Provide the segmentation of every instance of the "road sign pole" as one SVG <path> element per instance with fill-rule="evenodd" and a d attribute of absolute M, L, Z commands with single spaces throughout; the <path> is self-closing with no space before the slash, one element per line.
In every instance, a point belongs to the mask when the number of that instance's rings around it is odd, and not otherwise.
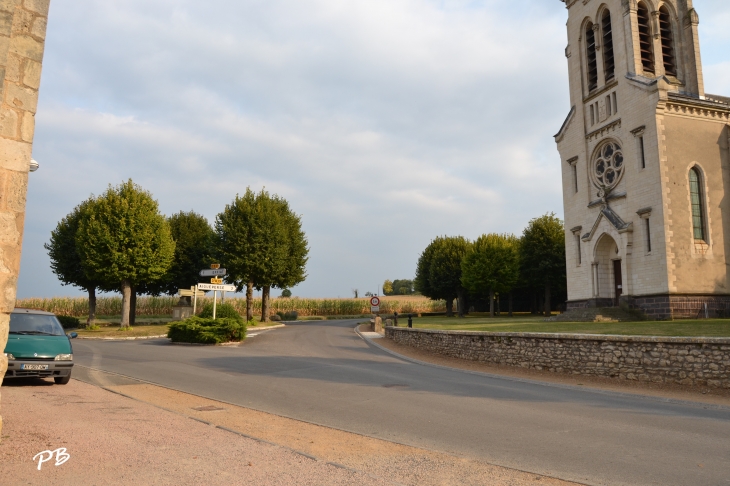
<path fill-rule="evenodd" d="M 193 316 L 196 315 L 197 294 L 197 286 L 190 287 L 193 292 L 194 297 L 193 304 L 194 302 L 193 309 Z"/>
<path fill-rule="evenodd" d="M 214 290 L 214 297 L 213 314 L 213 320 L 217 319 L 216 318 L 216 301 L 217 291 Z"/>

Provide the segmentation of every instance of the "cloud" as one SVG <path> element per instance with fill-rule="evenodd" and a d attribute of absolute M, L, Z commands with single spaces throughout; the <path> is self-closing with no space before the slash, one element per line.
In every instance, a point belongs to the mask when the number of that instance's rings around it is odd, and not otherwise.
<path fill-rule="evenodd" d="M 566 12 L 562 3 L 531 0 L 348 0 L 241 0 L 161 0 L 154 2 L 139 0 L 52 2 L 34 150 L 42 168 L 31 176 L 19 296 L 76 293 L 57 284 L 42 246 L 56 222 L 82 200 L 130 177 L 153 193 L 166 214 L 193 209 L 212 220 L 246 186 L 281 194 L 302 217 L 312 248 L 307 281 L 294 292 L 303 296 L 346 296 L 353 287 L 372 291 L 383 279 L 412 277 L 419 252 L 438 234 L 460 234 L 473 238 L 484 232 L 520 232 L 529 219 L 549 211 L 563 213 L 559 160 L 552 137 L 569 111 L 566 62 L 564 57 Z M 707 83 L 722 83 L 724 68 L 710 56 Z M 728 42 L 712 27 L 713 42 L 727 51 Z M 718 1 L 712 7 L 718 18 L 730 9 Z"/>

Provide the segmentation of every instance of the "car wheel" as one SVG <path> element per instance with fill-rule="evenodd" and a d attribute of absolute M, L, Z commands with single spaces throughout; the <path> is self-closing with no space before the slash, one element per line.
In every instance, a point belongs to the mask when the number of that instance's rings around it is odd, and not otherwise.
<path fill-rule="evenodd" d="M 69 372 L 69 375 L 61 377 L 54 377 L 54 380 L 56 384 L 60 384 L 63 385 L 68 384 L 71 378 L 71 374 Z"/>

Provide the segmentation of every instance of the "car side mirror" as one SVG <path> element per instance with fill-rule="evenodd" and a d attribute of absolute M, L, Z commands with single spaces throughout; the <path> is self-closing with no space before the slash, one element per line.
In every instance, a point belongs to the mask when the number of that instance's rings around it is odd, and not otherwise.
<path fill-rule="evenodd" d="M 76 332 L 72 332 L 69 334 L 67 334 L 68 337 L 72 339 L 77 338 L 78 334 Z"/>

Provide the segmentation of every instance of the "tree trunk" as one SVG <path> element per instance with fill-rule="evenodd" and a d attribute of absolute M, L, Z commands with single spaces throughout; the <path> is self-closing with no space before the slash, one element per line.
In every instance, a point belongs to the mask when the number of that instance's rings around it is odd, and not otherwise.
<path fill-rule="evenodd" d="M 89 301 L 89 315 L 86 323 L 86 327 L 88 328 L 94 325 L 96 316 L 96 298 L 95 287 L 91 287 L 88 289 Z"/>
<path fill-rule="evenodd" d="M 121 282 L 122 300 L 122 305 L 121 328 L 128 328 L 130 324 L 131 286 L 131 282 L 128 280 L 124 280 Z"/>
<path fill-rule="evenodd" d="M 546 283 L 545 290 L 545 297 L 544 301 L 545 309 L 545 316 L 547 317 L 551 316 L 551 300 L 550 285 Z"/>
<path fill-rule="evenodd" d="M 531 314 L 533 315 L 537 315 L 538 313 L 538 299 L 537 292 L 533 291 L 532 293 Z"/>
<path fill-rule="evenodd" d="M 446 299 L 446 316 L 449 317 L 453 317 L 453 299 Z"/>
<path fill-rule="evenodd" d="M 134 326 L 136 322 L 136 313 L 137 295 L 136 288 L 132 287 L 130 295 L 130 326 Z"/>
<path fill-rule="evenodd" d="M 494 290 L 490 289 L 489 294 L 490 303 L 489 306 L 490 317 L 495 317 L 494 300 Z"/>
<path fill-rule="evenodd" d="M 508 315 L 509 317 L 513 317 L 513 293 L 511 290 L 508 295 Z"/>
<path fill-rule="evenodd" d="M 465 300 L 464 291 L 462 290 L 457 293 L 457 301 L 458 317 L 462 318 L 465 317 L 465 304 L 466 304 Z"/>
<path fill-rule="evenodd" d="M 247 284 L 246 293 L 246 319 L 249 323 L 253 318 L 253 282 L 249 281 Z"/>
<path fill-rule="evenodd" d="M 501 316 L 501 294 L 497 294 L 496 299 L 496 314 L 498 317 Z"/>
<path fill-rule="evenodd" d="M 262 311 L 261 322 L 269 322 L 270 292 L 271 286 L 264 286 L 262 293 Z"/>

